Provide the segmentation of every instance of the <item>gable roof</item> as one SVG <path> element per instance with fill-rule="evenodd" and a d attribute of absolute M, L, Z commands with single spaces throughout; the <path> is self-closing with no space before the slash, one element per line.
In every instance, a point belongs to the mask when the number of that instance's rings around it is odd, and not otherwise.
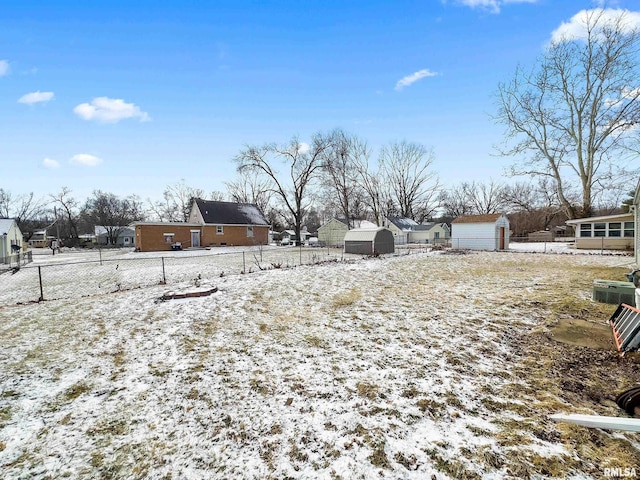
<path fill-rule="evenodd" d="M 8 234 L 10 229 L 15 222 L 15 220 L 13 219 L 0 219 L 0 235 L 7 234 Z"/>
<path fill-rule="evenodd" d="M 409 218 L 401 217 L 388 217 L 388 220 L 392 223 L 398 228 L 402 230 L 414 230 L 418 223 L 413 220 Z"/>
<path fill-rule="evenodd" d="M 255 204 L 215 201 L 208 201 L 200 199 L 195 200 L 198 209 L 199 209 L 205 224 L 230 225 L 261 225 L 268 226 L 269 224 L 260 210 Z"/>
<path fill-rule="evenodd" d="M 483 215 L 465 215 L 458 217 L 451 222 L 453 223 L 492 223 L 496 222 L 499 218 L 503 216 L 502 214 L 487 214 Z"/>
<path fill-rule="evenodd" d="M 384 232 L 389 232 L 389 234 L 392 234 L 390 230 L 384 227 L 378 227 L 375 229 L 353 229 L 348 231 L 345 236 L 344 241 L 371 241 L 375 240 L 379 233 Z"/>

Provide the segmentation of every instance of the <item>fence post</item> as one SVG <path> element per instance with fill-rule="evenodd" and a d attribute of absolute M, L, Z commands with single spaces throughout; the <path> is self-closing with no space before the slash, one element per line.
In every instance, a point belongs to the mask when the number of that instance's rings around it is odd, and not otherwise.
<path fill-rule="evenodd" d="M 243 250 L 242 254 L 243 258 L 243 273 L 246 273 L 246 264 L 245 253 Z"/>
<path fill-rule="evenodd" d="M 99 253 L 100 263 L 101 267 L 103 265 L 102 260 L 101 249 L 99 246 Z"/>
<path fill-rule="evenodd" d="M 299 264 L 302 265 L 302 241 L 300 241 L 299 246 Z"/>
<path fill-rule="evenodd" d="M 41 271 L 41 266 L 38 266 L 39 284 L 40 289 L 40 293 L 39 302 L 44 301 L 43 291 L 43 287 Z"/>
<path fill-rule="evenodd" d="M 162 283 L 164 285 L 166 285 L 166 279 L 165 268 L 164 257 L 161 257 L 162 267 L 162 274 L 163 278 Z"/>

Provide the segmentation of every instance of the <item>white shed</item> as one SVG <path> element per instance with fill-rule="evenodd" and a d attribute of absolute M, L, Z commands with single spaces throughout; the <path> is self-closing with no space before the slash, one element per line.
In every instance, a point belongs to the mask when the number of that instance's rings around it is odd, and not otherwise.
<path fill-rule="evenodd" d="M 452 221 L 451 242 L 451 246 L 454 248 L 478 250 L 508 250 L 509 246 L 509 222 L 506 216 L 502 214 L 491 214 L 487 215 L 475 215 L 461 216 Z"/>

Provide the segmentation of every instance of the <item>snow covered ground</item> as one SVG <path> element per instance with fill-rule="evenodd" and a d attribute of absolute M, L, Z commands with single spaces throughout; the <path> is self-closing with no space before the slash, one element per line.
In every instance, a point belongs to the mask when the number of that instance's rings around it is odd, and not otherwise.
<path fill-rule="evenodd" d="M 597 384 L 598 376 L 617 369 L 620 385 L 639 380 L 636 366 L 619 362 L 613 352 L 593 352 L 549 340 L 547 323 L 569 292 L 580 305 L 577 311 L 603 322 L 598 306 L 590 302 L 589 277 L 576 289 L 585 271 L 607 271 L 632 259 L 597 255 L 547 255 L 523 253 L 478 253 L 414 252 L 410 255 L 260 271 L 247 275 L 190 275 L 167 286 L 154 285 L 115 293 L 0 308 L 0 478 L 395 478 L 399 479 L 450 478 L 598 478 L 604 466 L 628 467 L 624 462 L 640 461 L 640 452 L 632 434 L 585 433 L 583 428 L 558 425 L 547 419 L 550 413 L 621 414 L 615 405 L 597 400 L 566 384 L 564 373 L 578 372 L 585 385 Z M 164 291 L 193 288 L 214 285 L 219 291 L 208 297 L 159 302 Z M 576 355 L 593 360 L 569 365 Z"/>

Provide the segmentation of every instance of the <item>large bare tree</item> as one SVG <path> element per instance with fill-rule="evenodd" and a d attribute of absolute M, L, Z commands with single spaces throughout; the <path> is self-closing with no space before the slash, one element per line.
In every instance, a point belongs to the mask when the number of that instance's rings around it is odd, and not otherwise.
<path fill-rule="evenodd" d="M 552 178 L 560 203 L 570 219 L 592 215 L 594 198 L 612 185 L 626 192 L 631 186 L 622 179 L 634 181 L 638 178 L 625 170 L 625 149 L 640 118 L 640 34 L 632 16 L 625 10 L 594 9 L 582 11 L 573 18 L 571 24 L 574 28 L 559 29 L 532 70 L 517 69 L 512 80 L 499 85 L 497 120 L 506 126 L 506 143 L 500 150 L 502 154 L 519 158 L 512 168 L 511 174 Z"/>
<path fill-rule="evenodd" d="M 289 222 L 295 228 L 295 235 L 299 240 L 303 219 L 309 208 L 309 199 L 310 189 L 322 166 L 322 156 L 329 147 L 326 136 L 315 134 L 309 145 L 302 143 L 297 137 L 293 137 L 287 144 L 279 145 L 273 143 L 260 146 L 247 146 L 234 158 L 239 172 L 248 171 L 261 176 L 270 182 L 269 189 L 282 203 Z M 282 173 L 279 167 L 284 167 L 287 173 Z"/>
<path fill-rule="evenodd" d="M 134 195 L 124 198 L 120 198 L 113 193 L 103 192 L 97 189 L 93 194 L 86 202 L 83 212 L 84 217 L 95 226 L 101 226 L 105 228 L 109 244 L 115 245 L 119 235 L 126 226 L 135 221 L 143 220 L 144 214 L 141 200 Z"/>
<path fill-rule="evenodd" d="M 353 220 L 362 215 L 363 197 L 364 193 L 358 177 L 359 167 L 368 155 L 368 147 L 366 143 L 354 135 L 349 134 L 338 128 L 327 135 L 326 142 L 330 147 L 323 154 L 324 188 L 330 193 L 330 197 L 343 218 L 347 220 L 349 228 L 354 228 Z"/>
<path fill-rule="evenodd" d="M 21 230 L 24 230 L 25 224 L 43 215 L 44 211 L 44 204 L 42 200 L 35 197 L 33 193 L 18 195 L 13 195 L 10 191 L 0 188 L 0 218 L 14 218 Z"/>
<path fill-rule="evenodd" d="M 79 202 L 72 196 L 72 192 L 68 187 L 63 187 L 59 193 L 49 195 L 55 207 L 59 207 L 59 212 L 62 214 L 64 221 L 61 221 L 58 216 L 58 209 L 56 208 L 55 222 L 63 223 L 63 228 L 67 227 L 65 238 L 75 239 L 79 239 L 78 225 L 80 218 Z"/>
<path fill-rule="evenodd" d="M 181 181 L 168 185 L 163 192 L 163 200 L 156 202 L 149 202 L 150 206 L 150 210 L 158 220 L 169 222 L 187 222 L 189 218 L 192 203 L 194 198 L 204 198 L 204 190 L 187 185 L 184 179 L 179 180 Z"/>
<path fill-rule="evenodd" d="M 255 204 L 264 214 L 268 213 L 273 193 L 270 188 L 270 181 L 262 177 L 256 175 L 247 170 L 238 173 L 238 176 L 233 180 L 225 183 L 228 194 L 234 202 Z"/>
<path fill-rule="evenodd" d="M 434 213 L 438 206 L 437 199 L 440 188 L 438 178 L 435 172 L 430 169 L 433 162 L 433 153 L 421 144 L 404 141 L 390 143 L 382 148 L 380 154 L 380 169 L 388 183 L 391 197 L 400 216 L 413 219 L 420 223 Z"/>

